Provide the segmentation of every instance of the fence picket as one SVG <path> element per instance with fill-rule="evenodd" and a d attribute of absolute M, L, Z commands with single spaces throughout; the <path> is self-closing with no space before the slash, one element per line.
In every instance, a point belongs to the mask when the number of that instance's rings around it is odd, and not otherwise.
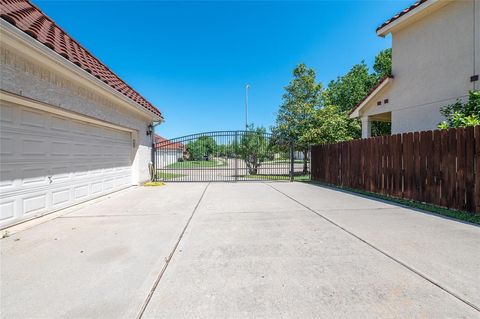
<path fill-rule="evenodd" d="M 421 145 L 422 143 L 421 154 L 422 170 L 421 172 L 423 189 L 423 201 L 431 203 L 434 193 L 434 184 L 433 161 L 433 135 L 432 131 L 427 131 L 421 133 Z"/>
<path fill-rule="evenodd" d="M 441 177 L 441 150 L 442 152 L 441 143 L 441 131 L 437 130 L 433 132 L 433 186 L 433 192 L 432 203 L 436 205 L 441 205 L 441 186 L 442 182 Z"/>
<path fill-rule="evenodd" d="M 456 209 L 465 210 L 466 207 L 465 202 L 465 168 L 466 164 L 465 151 L 465 129 L 460 127 L 457 131 L 457 137 L 456 142 L 457 146 L 456 153 L 457 160 L 456 183 L 456 191 L 455 193 L 456 197 L 455 201 L 456 205 Z"/>
<path fill-rule="evenodd" d="M 413 146 L 414 150 L 413 157 L 413 166 L 414 164 L 413 172 L 412 181 L 413 179 L 412 199 L 419 201 L 421 200 L 422 191 L 421 178 L 421 172 L 420 149 L 420 136 L 419 132 L 414 132 Z"/>
<path fill-rule="evenodd" d="M 465 130 L 465 211 L 475 211 L 475 179 L 474 181 L 475 172 L 474 168 L 475 144 L 473 141 L 475 140 L 473 127 L 467 127 Z"/>
<path fill-rule="evenodd" d="M 450 129 L 446 132 L 448 132 L 448 166 L 447 164 L 448 173 L 447 194 L 447 207 L 452 208 L 457 208 L 456 198 L 455 194 L 456 190 L 456 147 L 456 141 L 457 135 L 456 137 L 457 129 Z"/>
<path fill-rule="evenodd" d="M 476 126 L 475 129 L 475 145 L 474 160 L 476 164 L 475 167 L 475 179 L 474 194 L 475 194 L 474 198 L 474 202 L 475 212 L 480 215 L 480 126 Z"/>

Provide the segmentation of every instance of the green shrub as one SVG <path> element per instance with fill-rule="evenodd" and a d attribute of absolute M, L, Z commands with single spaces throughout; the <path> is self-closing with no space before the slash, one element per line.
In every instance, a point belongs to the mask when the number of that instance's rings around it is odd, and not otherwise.
<path fill-rule="evenodd" d="M 440 123 L 438 126 L 440 129 L 444 129 L 480 125 L 480 90 L 475 91 L 470 91 L 468 100 L 465 104 L 459 101 L 441 108 L 441 113 L 445 116 L 446 120 Z"/>

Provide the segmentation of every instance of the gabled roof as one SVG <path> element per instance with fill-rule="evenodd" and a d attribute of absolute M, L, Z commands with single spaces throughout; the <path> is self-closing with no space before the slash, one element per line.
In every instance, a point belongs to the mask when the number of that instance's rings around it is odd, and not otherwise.
<path fill-rule="evenodd" d="M 158 116 L 164 118 L 159 110 L 121 79 L 105 65 L 96 58 L 63 30 L 51 19 L 47 16 L 38 8 L 26 0 L 0 0 L 0 17 L 24 32 L 64 58 L 68 60 L 93 76 L 99 79 L 131 100 Z"/>
<path fill-rule="evenodd" d="M 410 12 L 429 0 L 420 0 L 416 2 L 409 7 L 405 9 L 398 13 L 388 20 L 386 21 L 376 29 L 377 32 L 384 27 L 388 25 L 401 17 L 406 14 Z"/>
<path fill-rule="evenodd" d="M 379 81 L 370 91 L 353 109 L 349 112 L 349 116 L 350 116 L 356 111 L 357 111 L 367 104 L 370 100 L 372 98 L 384 87 L 394 78 L 393 75 L 388 75 L 390 76 L 386 76 Z"/>

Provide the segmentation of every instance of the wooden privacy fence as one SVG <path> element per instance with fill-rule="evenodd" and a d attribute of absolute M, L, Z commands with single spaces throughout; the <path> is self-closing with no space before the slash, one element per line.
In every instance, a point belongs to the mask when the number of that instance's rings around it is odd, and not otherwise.
<path fill-rule="evenodd" d="M 480 126 L 464 128 L 408 133 L 357 140 L 335 144 L 316 145 L 311 148 L 312 179 L 319 182 L 397 197 L 480 214 Z"/>

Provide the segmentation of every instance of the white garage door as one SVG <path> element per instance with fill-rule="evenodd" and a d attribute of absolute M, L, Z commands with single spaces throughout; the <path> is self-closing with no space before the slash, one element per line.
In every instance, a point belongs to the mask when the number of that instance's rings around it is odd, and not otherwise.
<path fill-rule="evenodd" d="M 129 131 L 118 130 L 34 109 L 2 102 L 0 120 L 1 155 L 0 208 L 1 212 L 0 227 L 48 213 L 131 185 L 132 145 L 132 137 Z"/>

